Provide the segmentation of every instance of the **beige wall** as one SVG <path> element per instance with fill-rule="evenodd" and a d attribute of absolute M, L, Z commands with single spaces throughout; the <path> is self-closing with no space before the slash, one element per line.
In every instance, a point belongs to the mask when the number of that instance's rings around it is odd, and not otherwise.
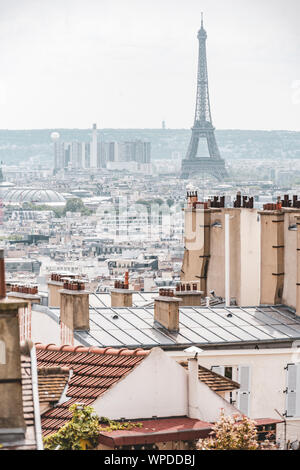
<path fill-rule="evenodd" d="M 208 292 L 213 289 L 218 296 L 225 297 L 225 214 L 230 214 L 230 294 L 231 298 L 236 298 L 237 304 L 241 306 L 248 306 L 257 305 L 259 301 L 259 283 L 260 261 L 260 226 L 257 220 L 257 211 L 253 209 L 225 208 L 220 214 L 215 213 L 211 215 L 211 236 L 210 240 L 211 254 L 208 272 L 207 288 Z M 222 227 L 212 226 L 216 222 L 220 222 Z"/>
<path fill-rule="evenodd" d="M 202 351 L 198 356 L 198 363 L 209 369 L 213 366 L 232 366 L 237 367 L 243 365 L 250 366 L 250 401 L 249 416 L 254 419 L 257 418 L 273 418 L 280 419 L 275 410 L 276 408 L 282 415 L 286 410 L 286 395 L 284 392 L 287 386 L 287 374 L 285 368 L 288 363 L 293 363 L 300 362 L 300 350 L 290 349 L 272 349 L 268 350 L 210 351 Z M 287 439 L 293 440 L 300 439 L 300 417 L 298 418 L 287 418 Z M 187 356 L 178 352 L 169 352 L 177 361 L 185 359 Z M 283 425 L 279 425 L 279 434 L 283 440 Z M 237 380 L 236 375 L 233 379 Z"/>
<path fill-rule="evenodd" d="M 258 219 L 258 215 L 256 209 L 246 209 L 241 211 L 241 269 L 240 280 L 241 284 L 240 291 L 240 306 L 251 306 L 259 304 L 260 296 L 259 289 L 260 291 L 260 223 Z"/>
<path fill-rule="evenodd" d="M 200 285 L 200 290 L 206 295 L 207 291 L 206 282 L 207 270 L 209 261 L 210 247 L 210 227 L 211 213 L 219 210 L 213 210 L 195 209 L 187 208 L 185 211 L 185 249 L 181 275 L 181 280 L 185 282 L 199 281 Z"/>
<path fill-rule="evenodd" d="M 264 305 L 277 304 L 282 302 L 284 275 L 284 251 L 283 247 L 284 243 L 284 214 L 280 211 L 265 211 L 260 212 L 261 224 L 261 282 L 260 303 Z"/>
<path fill-rule="evenodd" d="M 293 225 L 297 223 L 297 218 L 300 214 L 299 210 L 293 209 L 290 210 L 286 209 L 284 216 L 284 243 L 285 247 L 284 254 L 284 285 L 282 302 L 286 305 L 296 309 L 296 293 L 297 271 L 297 230 L 289 230 L 289 226 Z"/>

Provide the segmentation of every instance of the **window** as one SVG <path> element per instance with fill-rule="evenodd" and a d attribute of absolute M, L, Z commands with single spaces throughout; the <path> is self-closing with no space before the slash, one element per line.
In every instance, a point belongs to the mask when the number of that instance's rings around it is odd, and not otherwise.
<path fill-rule="evenodd" d="M 240 385 L 240 389 L 236 392 L 230 392 L 229 396 L 229 400 L 231 404 L 236 404 L 237 408 L 245 415 L 249 416 L 250 410 L 250 384 L 251 370 L 250 366 L 246 365 L 239 365 L 238 367 L 234 366 L 212 366 L 211 370 L 217 373 L 226 377 L 231 380 L 237 381 Z M 235 400 L 235 396 L 237 396 L 237 400 Z"/>
<path fill-rule="evenodd" d="M 286 398 L 286 417 L 300 417 L 300 363 L 295 364 L 288 364 L 286 370 L 287 368 L 287 377 Z"/>

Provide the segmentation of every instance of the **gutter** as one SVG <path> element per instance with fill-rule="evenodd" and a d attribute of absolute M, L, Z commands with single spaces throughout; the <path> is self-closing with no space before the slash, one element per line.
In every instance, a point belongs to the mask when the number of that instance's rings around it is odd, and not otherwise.
<path fill-rule="evenodd" d="M 37 450 L 44 450 L 43 444 L 42 433 L 41 423 L 40 406 L 39 402 L 38 383 L 37 367 L 36 350 L 35 345 L 33 345 L 30 350 L 31 363 L 32 381 L 33 402 L 34 408 L 34 415 L 36 442 L 37 446 Z"/>

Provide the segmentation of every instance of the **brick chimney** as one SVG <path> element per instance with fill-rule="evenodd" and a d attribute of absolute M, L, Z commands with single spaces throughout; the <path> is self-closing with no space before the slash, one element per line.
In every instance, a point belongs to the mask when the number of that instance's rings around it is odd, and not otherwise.
<path fill-rule="evenodd" d="M 203 295 L 204 291 L 198 290 L 199 285 L 199 281 L 195 281 L 193 282 L 188 283 L 184 283 L 182 282 L 177 284 L 175 294 L 174 292 L 175 297 L 183 299 L 182 300 L 181 306 L 200 306 L 201 304 L 201 299 Z"/>
<path fill-rule="evenodd" d="M 115 281 L 113 290 L 112 288 L 111 290 L 111 307 L 132 307 L 132 296 L 133 290 L 129 290 L 129 275 L 128 270 L 125 274 L 125 278 L 124 282 L 122 281 Z"/>
<path fill-rule="evenodd" d="M 19 308 L 26 307 L 27 303 L 23 301 L 11 300 L 6 297 L 4 254 L 4 250 L 0 249 L 0 398 L 0 442 L 18 439 L 23 439 L 25 435 L 25 424 L 23 411 L 22 392 L 21 366 L 20 355 L 20 342 L 18 316 L 18 312 Z"/>
<path fill-rule="evenodd" d="M 58 273 L 51 273 L 51 276 L 49 281 L 48 282 L 48 306 L 51 307 L 60 307 L 60 291 L 63 287 L 64 280 L 66 279 L 70 279 L 75 278 L 75 275 L 66 275 Z"/>
<path fill-rule="evenodd" d="M 224 207 L 224 197 L 220 201 L 215 197 L 213 201 L 203 202 L 198 201 L 197 191 L 189 191 L 187 194 L 187 206 L 184 211 L 185 223 L 184 255 L 181 273 L 181 281 L 185 283 L 197 279 L 200 283 L 200 289 L 206 296 L 207 292 L 207 279 L 210 256 L 210 236 L 211 214 L 216 211 L 220 212 L 220 207 Z"/>
<path fill-rule="evenodd" d="M 72 335 L 74 331 L 78 330 L 89 331 L 89 291 L 85 291 L 85 285 L 82 281 L 72 280 L 64 280 L 63 288 L 60 292 L 60 319 L 62 331 L 65 327 Z"/>
<path fill-rule="evenodd" d="M 174 296 L 174 291 L 170 289 L 159 289 L 159 297 L 155 298 L 154 307 L 154 320 L 167 329 L 171 332 L 179 332 L 179 304 L 183 299 Z"/>
<path fill-rule="evenodd" d="M 27 302 L 26 308 L 20 308 L 19 312 L 20 341 L 31 340 L 31 334 L 32 312 L 32 304 L 39 304 L 41 299 L 41 298 L 38 294 L 38 288 L 35 284 L 35 286 L 20 285 L 12 284 L 10 286 L 10 292 L 8 292 L 7 297 L 10 299 L 16 299 L 21 301 L 23 300 Z"/>

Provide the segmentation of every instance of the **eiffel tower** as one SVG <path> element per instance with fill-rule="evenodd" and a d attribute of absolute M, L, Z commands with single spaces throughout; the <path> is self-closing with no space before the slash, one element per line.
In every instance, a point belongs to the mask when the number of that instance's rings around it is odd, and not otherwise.
<path fill-rule="evenodd" d="M 192 128 L 192 135 L 185 159 L 182 159 L 181 178 L 188 178 L 197 174 L 208 174 L 219 180 L 221 180 L 228 176 L 225 166 L 225 161 L 221 158 L 214 132 L 215 129 L 212 124 L 209 95 L 206 50 L 206 44 L 207 34 L 203 26 L 203 14 L 201 14 L 201 28 L 198 33 L 199 47 L 197 85 L 196 106 L 194 124 Z"/>

